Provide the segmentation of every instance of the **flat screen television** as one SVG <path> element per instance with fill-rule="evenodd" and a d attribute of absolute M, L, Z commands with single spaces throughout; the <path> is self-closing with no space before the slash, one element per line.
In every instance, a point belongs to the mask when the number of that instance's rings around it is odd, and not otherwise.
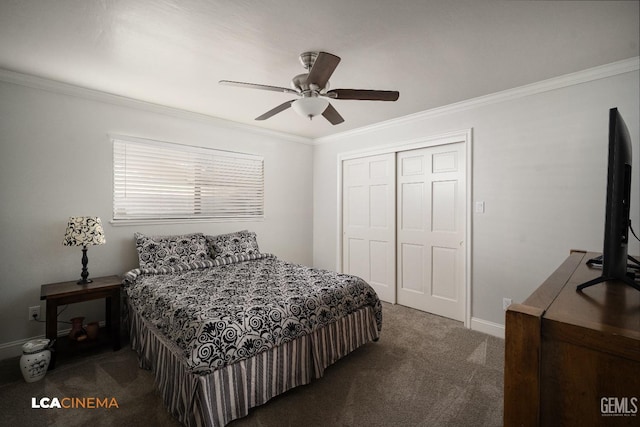
<path fill-rule="evenodd" d="M 578 291 L 590 286 L 607 281 L 621 281 L 640 291 L 640 286 L 634 279 L 634 270 L 639 265 L 638 261 L 628 255 L 628 249 L 629 229 L 631 225 L 630 216 L 630 203 L 632 175 L 632 146 L 628 129 L 617 108 L 612 108 L 609 112 L 608 166 L 605 223 L 603 254 L 601 258 L 590 260 L 590 265 L 602 265 L 602 275 L 595 279 L 577 286 Z M 635 268 L 630 269 L 629 263 Z"/>

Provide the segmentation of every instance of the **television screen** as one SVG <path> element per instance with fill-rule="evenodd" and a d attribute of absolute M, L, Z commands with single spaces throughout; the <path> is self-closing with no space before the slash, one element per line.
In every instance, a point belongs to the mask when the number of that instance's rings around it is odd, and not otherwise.
<path fill-rule="evenodd" d="M 628 256 L 628 241 L 630 222 L 630 203 L 632 174 L 632 145 L 627 127 L 616 107 L 609 110 L 609 130 L 607 184 L 605 222 L 604 243 L 602 259 L 602 276 L 578 286 L 577 291 L 605 281 L 615 280 L 622 281 L 639 290 L 640 286 L 634 281 L 633 274 L 628 274 L 628 261 L 638 262 Z"/>

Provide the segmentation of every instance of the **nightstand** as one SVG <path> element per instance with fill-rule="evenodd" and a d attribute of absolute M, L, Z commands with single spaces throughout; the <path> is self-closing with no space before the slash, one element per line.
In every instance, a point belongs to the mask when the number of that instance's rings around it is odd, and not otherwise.
<path fill-rule="evenodd" d="M 58 341 L 57 337 L 58 327 L 58 306 L 82 302 L 97 299 L 105 299 L 105 309 L 106 328 L 114 351 L 120 350 L 120 290 L 123 282 L 119 276 L 114 276 L 92 278 L 93 282 L 85 285 L 80 285 L 73 281 L 47 284 L 41 285 L 41 300 L 46 300 L 46 337 L 53 342 L 51 359 L 49 370 L 54 369 L 58 351 Z"/>

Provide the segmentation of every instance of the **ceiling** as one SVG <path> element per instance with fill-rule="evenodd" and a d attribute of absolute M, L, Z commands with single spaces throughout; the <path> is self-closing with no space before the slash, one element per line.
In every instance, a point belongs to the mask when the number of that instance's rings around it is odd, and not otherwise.
<path fill-rule="evenodd" d="M 0 68 L 25 73 L 115 94 L 310 138 L 317 138 L 632 57 L 639 56 L 639 1 L 526 1 L 310 0 L 0 0 Z M 398 90 L 401 96 L 397 102 L 335 100 L 331 102 L 346 121 L 334 127 L 320 116 L 309 121 L 289 109 L 261 123 L 253 118 L 292 98 L 289 94 L 218 85 L 219 80 L 225 79 L 288 87 L 292 77 L 305 71 L 298 61 L 299 53 L 312 50 L 327 51 L 343 58 L 330 80 L 331 88 Z"/>

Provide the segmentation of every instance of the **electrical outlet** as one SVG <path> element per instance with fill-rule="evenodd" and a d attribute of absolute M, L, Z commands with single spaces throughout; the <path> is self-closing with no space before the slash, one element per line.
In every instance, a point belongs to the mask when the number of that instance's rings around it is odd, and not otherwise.
<path fill-rule="evenodd" d="M 503 298 L 503 310 L 505 310 L 506 311 L 508 307 L 512 304 L 512 299 L 508 298 Z"/>
<path fill-rule="evenodd" d="M 41 307 L 39 306 L 33 306 L 28 308 L 28 316 L 29 314 L 28 320 L 40 320 L 40 313 Z"/>

